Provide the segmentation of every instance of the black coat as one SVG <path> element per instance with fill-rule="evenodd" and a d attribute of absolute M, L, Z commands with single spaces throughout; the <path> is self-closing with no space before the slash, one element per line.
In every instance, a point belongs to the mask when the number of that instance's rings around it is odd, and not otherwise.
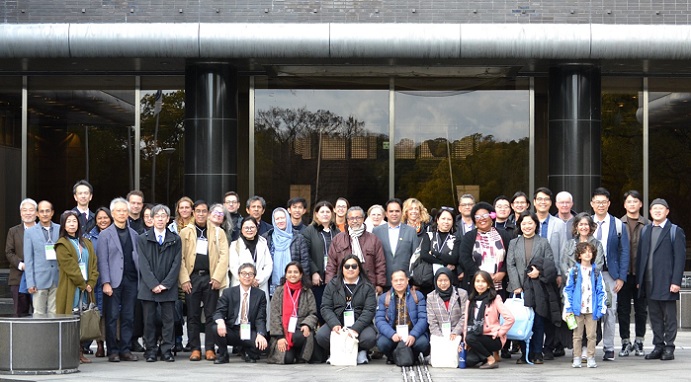
<path fill-rule="evenodd" d="M 663 228 L 653 252 L 652 283 L 650 296 L 644 296 L 649 299 L 661 301 L 670 301 L 679 300 L 679 293 L 673 293 L 669 291 L 670 285 L 674 284 L 680 286 L 684 270 L 686 258 L 686 238 L 683 229 L 677 225 L 674 244 L 671 239 L 671 223 L 668 219 Z M 647 266 L 651 251 L 651 244 L 652 224 L 649 224 L 642 230 L 638 247 L 636 275 L 639 287 L 639 296 L 643 296 L 646 292 L 645 275 L 647 271 Z"/>
<path fill-rule="evenodd" d="M 481 259 L 476 259 L 472 256 L 477 234 L 477 227 L 463 235 L 458 231 L 456 235 L 453 252 L 454 256 L 457 256 L 459 260 L 457 272 L 464 273 L 464 277 L 460 285 L 469 293 L 472 291 L 471 281 L 473 276 L 479 269 Z M 496 229 L 500 236 L 505 250 L 505 258 L 499 271 L 506 272 L 506 266 L 507 262 L 508 250 L 511 239 L 510 235 L 504 230 L 500 229 Z M 506 288 L 506 277 L 504 280 L 504 288 Z"/>
<path fill-rule="evenodd" d="M 165 235 L 162 246 L 158 243 L 154 229 L 150 229 L 139 235 L 138 239 L 139 267 L 140 277 L 138 289 L 138 299 L 149 301 L 162 302 L 177 301 L 178 297 L 178 280 L 181 263 L 181 241 L 179 236 L 165 228 Z M 152 289 L 159 285 L 164 285 L 167 289 L 162 292 L 157 294 L 152 292 Z"/>
<path fill-rule="evenodd" d="M 324 259 L 327 255 L 329 248 L 325 248 L 324 244 L 325 242 L 322 235 L 323 227 L 322 225 L 318 225 L 313 223 L 300 232 L 304 237 L 308 247 L 310 255 L 310 264 L 309 271 L 305 273 L 311 275 L 317 272 L 324 281 L 325 279 L 325 266 Z M 339 232 L 334 224 L 331 224 L 330 233 L 332 241 Z"/>
<path fill-rule="evenodd" d="M 526 276 L 523 283 L 524 299 L 525 306 L 534 308 L 536 314 L 548 319 L 556 326 L 561 326 L 562 319 L 561 314 L 561 297 L 559 293 L 559 289 L 556 284 L 556 279 L 558 274 L 556 265 L 553 260 L 542 256 L 538 257 L 533 257 L 526 268 L 526 273 L 530 272 L 533 266 L 541 273 L 537 279 L 532 279 Z"/>
<path fill-rule="evenodd" d="M 353 307 L 355 323 L 351 328 L 360 334 L 367 326 L 373 325 L 373 321 L 377 307 L 377 302 L 374 287 L 367 281 L 365 276 L 360 275 L 359 281 L 353 291 L 351 306 Z M 335 277 L 326 285 L 322 298 L 322 302 L 320 310 L 322 316 L 327 325 L 331 328 L 344 325 L 343 319 L 343 314 L 346 308 L 346 303 L 345 287 L 343 281 L 340 277 Z"/>

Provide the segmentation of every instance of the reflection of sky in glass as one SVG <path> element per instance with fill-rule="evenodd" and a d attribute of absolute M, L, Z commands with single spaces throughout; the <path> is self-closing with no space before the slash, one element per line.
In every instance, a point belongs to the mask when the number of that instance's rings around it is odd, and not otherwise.
<path fill-rule="evenodd" d="M 453 141 L 475 133 L 494 136 L 497 141 L 509 141 L 527 137 L 529 133 L 529 93 L 525 91 L 494 91 L 446 92 L 397 92 L 395 96 L 396 110 L 396 140 L 403 138 L 412 139 L 416 142 L 437 138 L 446 138 L 448 126 L 448 138 Z"/>
<path fill-rule="evenodd" d="M 330 111 L 344 118 L 352 116 L 361 121 L 365 122 L 364 128 L 370 132 L 378 134 L 388 134 L 388 91 L 381 90 L 264 90 L 257 89 L 255 93 L 255 111 L 266 110 L 271 107 L 292 108 L 297 109 L 304 107 L 308 110 L 314 112 L 321 109 Z"/>

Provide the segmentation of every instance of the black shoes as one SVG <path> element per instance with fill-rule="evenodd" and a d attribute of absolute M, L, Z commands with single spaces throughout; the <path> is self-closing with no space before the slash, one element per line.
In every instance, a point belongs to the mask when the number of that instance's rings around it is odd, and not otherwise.
<path fill-rule="evenodd" d="M 647 360 L 656 359 L 660 359 L 662 358 L 663 350 L 660 348 L 656 348 L 644 357 Z"/>
<path fill-rule="evenodd" d="M 108 361 L 111 362 L 120 362 L 120 358 L 119 355 L 115 354 L 111 354 L 113 355 L 108 356 Z"/>
<path fill-rule="evenodd" d="M 157 360 L 157 358 L 155 354 L 149 354 L 145 356 L 146 363 L 147 362 L 156 362 Z"/>
<path fill-rule="evenodd" d="M 164 360 L 166 362 L 174 362 L 175 360 L 174 355 L 170 353 L 167 353 L 162 356 L 162 360 Z"/>
<path fill-rule="evenodd" d="M 131 345 L 131 349 L 129 349 L 133 352 L 144 352 L 145 350 L 145 348 L 141 345 L 137 339 L 133 339 Z"/>
<path fill-rule="evenodd" d="M 665 349 L 662 354 L 660 358 L 660 359 L 664 361 L 669 360 L 674 360 L 674 350 L 672 349 Z"/>
<path fill-rule="evenodd" d="M 218 355 L 216 359 L 214 361 L 213 360 L 214 364 L 224 364 L 229 363 L 229 357 L 226 353 L 225 355 Z"/>
<path fill-rule="evenodd" d="M 555 355 L 554 355 L 552 351 L 545 351 L 543 355 L 543 359 L 546 360 L 554 360 Z"/>

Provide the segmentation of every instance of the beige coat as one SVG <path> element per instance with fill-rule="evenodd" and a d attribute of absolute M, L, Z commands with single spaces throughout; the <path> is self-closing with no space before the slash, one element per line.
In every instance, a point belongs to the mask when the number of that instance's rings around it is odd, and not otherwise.
<path fill-rule="evenodd" d="M 209 271 L 212 279 L 220 283 L 222 289 L 228 286 L 228 244 L 226 235 L 222 229 L 207 223 L 207 230 L 209 265 Z M 193 271 L 196 258 L 196 252 L 197 230 L 193 222 L 179 231 L 182 245 L 182 258 L 179 276 L 179 282 L 180 286 L 190 281 L 190 276 Z"/>

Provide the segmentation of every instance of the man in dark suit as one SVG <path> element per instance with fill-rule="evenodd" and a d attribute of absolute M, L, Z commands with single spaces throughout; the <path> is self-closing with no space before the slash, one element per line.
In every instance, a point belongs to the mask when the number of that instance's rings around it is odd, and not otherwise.
<path fill-rule="evenodd" d="M 246 263 L 239 266 L 240 285 L 233 287 L 224 290 L 217 303 L 217 308 L 213 318 L 215 322 L 213 326 L 217 333 L 216 340 L 218 348 L 218 355 L 215 364 L 229 363 L 227 345 L 242 346 L 245 352 L 245 362 L 256 362 L 259 358 L 260 354 L 267 346 L 266 306 L 267 302 L 264 291 L 251 285 L 255 282 L 256 268 L 253 263 Z"/>
<path fill-rule="evenodd" d="M 645 356 L 645 359 L 673 360 L 677 330 L 677 313 L 676 302 L 679 298 L 682 278 L 686 259 L 686 240 L 684 231 L 679 227 L 671 223 L 667 218 L 669 207 L 666 200 L 657 198 L 650 204 L 650 217 L 653 223 L 648 225 L 642 230 L 638 247 L 636 276 L 639 287 L 639 297 L 643 296 L 647 297 L 649 317 L 653 334 L 654 350 Z"/>
<path fill-rule="evenodd" d="M 373 232 L 381 241 L 386 261 L 386 276 L 387 290 L 391 285 L 391 276 L 394 270 L 401 269 L 409 269 L 409 265 L 410 259 L 418 244 L 417 234 L 414 228 L 401 223 L 402 211 L 402 203 L 400 199 L 393 198 L 386 202 L 385 208 L 386 210 L 387 223 L 374 228 Z"/>
<path fill-rule="evenodd" d="M 87 181 L 82 179 L 82 180 L 77 181 L 73 187 L 73 195 L 77 205 L 72 210 L 78 213 L 80 226 L 82 229 L 82 234 L 89 233 L 95 225 L 95 214 L 89 208 L 89 204 L 93 196 L 93 186 Z"/>
<path fill-rule="evenodd" d="M 110 362 L 131 361 L 137 361 L 138 357 L 131 353 L 131 342 L 133 333 L 134 311 L 134 306 L 137 300 L 139 271 L 139 264 L 137 244 L 138 238 L 137 233 L 127 225 L 128 211 L 128 202 L 122 198 L 116 198 L 111 202 L 110 207 L 114 223 L 100 233 L 98 242 L 97 251 L 98 266 L 103 288 L 107 348 Z M 120 321 L 120 336 L 118 341 L 116 337 L 118 321 Z"/>
<path fill-rule="evenodd" d="M 14 304 L 14 313 L 15 317 L 29 316 L 31 304 L 31 294 L 20 292 L 20 285 L 24 272 L 25 267 L 23 245 L 25 230 L 32 227 L 36 224 L 37 210 L 37 203 L 32 199 L 24 199 L 20 204 L 20 214 L 22 223 L 9 229 L 6 242 L 6 256 L 10 264 L 8 283 L 10 287 Z"/>

